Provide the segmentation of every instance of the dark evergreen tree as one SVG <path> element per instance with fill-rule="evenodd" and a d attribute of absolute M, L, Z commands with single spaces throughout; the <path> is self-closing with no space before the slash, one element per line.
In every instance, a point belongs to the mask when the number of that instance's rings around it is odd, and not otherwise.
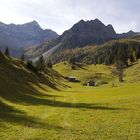
<path fill-rule="evenodd" d="M 40 57 L 37 63 L 37 67 L 39 72 L 41 72 L 45 70 L 46 66 L 45 61 L 43 57 L 44 56 L 40 56 Z"/>
<path fill-rule="evenodd" d="M 47 67 L 52 69 L 52 64 L 53 63 L 49 62 L 47 63 Z"/>
<path fill-rule="evenodd" d="M 4 58 L 4 56 L 2 52 L 1 51 L 0 49 L 0 58 Z"/>
<path fill-rule="evenodd" d="M 139 59 L 140 57 L 140 46 L 138 46 L 136 47 L 136 51 L 137 59 Z"/>
<path fill-rule="evenodd" d="M 128 66 L 128 55 L 127 57 L 128 54 L 126 48 L 125 50 L 125 46 L 121 46 L 123 45 L 119 46 L 117 56 L 117 64 L 119 62 L 123 62 L 125 66 Z"/>
<path fill-rule="evenodd" d="M 74 65 L 76 62 L 76 61 L 75 57 L 71 57 L 69 60 L 69 63 Z"/>
<path fill-rule="evenodd" d="M 109 65 L 110 64 L 109 59 L 106 55 L 105 61 L 105 65 Z"/>
<path fill-rule="evenodd" d="M 131 54 L 129 58 L 131 63 L 133 63 L 135 61 L 133 55 Z"/>
<path fill-rule="evenodd" d="M 37 73 L 38 71 L 36 67 L 34 66 L 32 61 L 30 60 L 29 59 L 26 63 L 26 67 L 32 71 Z"/>
<path fill-rule="evenodd" d="M 10 55 L 9 49 L 8 46 L 5 50 L 4 54 L 9 57 Z"/>

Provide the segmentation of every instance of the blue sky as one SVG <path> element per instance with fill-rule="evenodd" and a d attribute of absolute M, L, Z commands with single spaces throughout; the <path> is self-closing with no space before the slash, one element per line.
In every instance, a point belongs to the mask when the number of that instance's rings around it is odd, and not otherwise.
<path fill-rule="evenodd" d="M 64 31 L 72 27 L 72 25 L 82 19 L 87 20 L 91 20 L 97 18 L 99 19 L 106 24 L 112 24 L 118 33 L 122 32 L 126 32 L 130 30 L 139 31 L 140 31 L 140 17 L 139 13 L 140 9 L 140 0 L 0 0 L 0 21 L 8 24 L 9 23 L 13 23 L 20 24 L 28 22 L 35 20 L 44 28 L 48 28 L 52 29 L 60 34 Z"/>

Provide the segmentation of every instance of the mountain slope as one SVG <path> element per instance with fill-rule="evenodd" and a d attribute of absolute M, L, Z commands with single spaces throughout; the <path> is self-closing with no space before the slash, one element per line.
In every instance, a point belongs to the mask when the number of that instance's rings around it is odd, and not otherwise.
<path fill-rule="evenodd" d="M 48 42 L 44 42 L 40 45 L 33 48 L 28 48 L 30 49 L 25 50 L 25 54 L 27 57 L 28 58 L 34 58 L 39 56 L 51 49 L 58 44 L 62 43 L 61 44 L 60 46 L 57 50 L 58 52 L 63 51 L 69 49 L 79 48 L 84 47 L 88 45 L 98 44 L 102 44 L 108 41 L 116 39 L 123 38 L 131 37 L 137 34 L 138 33 L 132 32 L 133 31 L 127 33 L 121 34 L 117 34 L 114 29 L 112 25 L 105 25 L 100 21 L 98 19 L 94 19 L 96 20 L 86 21 L 82 20 L 77 23 L 70 29 L 66 31 L 60 36 L 56 39 Z M 48 57 L 47 55 L 46 57 Z"/>
<path fill-rule="evenodd" d="M 0 48 L 2 51 L 5 47 L 9 47 L 10 51 L 11 49 L 11 54 L 17 56 L 21 54 L 23 47 L 28 47 L 34 45 L 36 45 L 48 40 L 54 39 L 58 37 L 57 33 L 51 30 L 45 29 L 47 30 L 43 30 L 40 26 L 36 21 L 35 21 L 20 25 L 10 24 L 8 25 L 0 22 Z"/>
<path fill-rule="evenodd" d="M 136 39 L 139 37 L 132 38 L 126 39 L 122 39 L 110 41 L 101 45 L 92 45 L 81 48 L 69 49 L 62 51 L 53 53 L 48 59 L 54 63 L 57 63 L 63 61 L 67 61 L 71 59 L 74 59 L 75 61 L 84 63 L 89 64 L 108 64 L 106 65 L 114 64 L 118 58 L 119 56 L 123 56 L 123 58 L 130 59 L 128 58 L 132 55 L 136 59 L 140 59 L 140 43 L 139 39 Z"/>
<path fill-rule="evenodd" d="M 40 96 L 49 91 L 60 90 L 60 89 L 66 87 L 64 86 L 66 85 L 62 84 L 63 80 L 64 80 L 62 76 L 61 76 L 56 72 L 52 70 L 47 69 L 47 71 L 41 76 L 38 75 L 27 69 L 25 64 L 19 60 L 12 58 L 8 58 L 3 55 L 0 52 L 0 98 L 1 98 L 14 102 L 21 102 L 19 103 L 26 102 L 30 102 L 30 99 L 33 99 L 32 95 L 33 96 Z"/>

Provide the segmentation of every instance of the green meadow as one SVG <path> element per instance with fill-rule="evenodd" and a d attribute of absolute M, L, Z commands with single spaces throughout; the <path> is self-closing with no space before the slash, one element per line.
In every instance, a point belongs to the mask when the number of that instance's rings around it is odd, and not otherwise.
<path fill-rule="evenodd" d="M 42 76 L 38 76 L 27 69 L 23 63 L 13 58 L 1 58 L 0 65 L 0 139 L 5 140 L 71 140 L 139 140 L 140 134 L 140 75 L 139 73 L 140 65 L 139 61 L 125 70 L 123 83 L 119 83 L 117 77 L 113 76 L 112 73 L 113 66 L 97 65 L 91 65 L 77 64 L 74 70 L 68 62 L 63 62 L 53 66 L 53 70 L 49 69 Z M 77 77 L 75 78 L 81 82 L 73 83 L 69 82 L 64 78 L 71 75 Z M 92 87 L 82 86 L 90 80 L 94 80 L 98 85 L 97 87 Z"/>

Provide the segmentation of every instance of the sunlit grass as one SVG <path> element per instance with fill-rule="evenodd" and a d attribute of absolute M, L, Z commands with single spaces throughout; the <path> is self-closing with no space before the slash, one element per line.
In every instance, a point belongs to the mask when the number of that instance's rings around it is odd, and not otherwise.
<path fill-rule="evenodd" d="M 0 62 L 0 139 L 9 140 L 27 140 L 25 139 L 36 140 L 50 139 L 61 140 L 91 140 L 95 139 L 100 140 L 124 140 L 122 139 L 138 140 L 140 136 L 140 98 L 140 85 L 139 81 L 131 83 L 131 77 L 136 71 L 140 64 L 137 64 L 125 70 L 125 79 L 127 81 L 121 84 L 117 83 L 117 78 L 112 76 L 111 71 L 112 67 L 107 67 L 103 65 L 99 66 L 84 66 L 75 70 L 71 70 L 70 64 L 58 64 L 54 66 L 53 70 L 48 72 L 54 77 L 48 76 L 44 79 L 41 79 L 26 69 L 22 64 L 16 65 L 20 63 L 13 59 Z M 82 86 L 82 83 L 94 77 L 95 73 L 103 73 L 102 80 L 107 80 L 109 84 L 96 87 L 90 87 Z M 58 71 L 62 76 L 75 75 L 81 82 L 79 83 L 72 83 L 68 82 L 64 79 L 55 71 Z M 56 89 L 52 87 L 51 81 L 54 82 Z M 112 88 L 112 82 L 114 82 L 116 86 Z M 135 76 L 133 82 L 137 77 Z"/>

